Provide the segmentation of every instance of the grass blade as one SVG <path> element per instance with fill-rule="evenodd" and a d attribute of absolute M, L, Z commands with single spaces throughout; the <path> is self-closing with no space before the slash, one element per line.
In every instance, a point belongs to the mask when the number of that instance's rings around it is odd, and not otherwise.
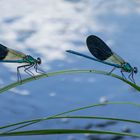
<path fill-rule="evenodd" d="M 132 133 L 117 132 L 111 131 L 95 130 L 86 130 L 70 129 L 49 129 L 45 130 L 38 130 L 22 131 L 14 132 L 6 133 L 2 133 L 1 132 L 0 137 L 9 136 L 22 136 L 37 135 L 47 135 L 62 134 L 100 134 L 98 135 L 104 134 L 108 134 L 122 136 L 129 136 L 136 137 L 140 137 L 140 134 Z"/>
<path fill-rule="evenodd" d="M 67 111 L 57 114 L 44 118 L 31 120 L 20 122 L 13 124 L 2 126 L 1 125 L 0 129 L 11 128 L 11 129 L 7 131 L 7 132 L 16 130 L 22 128 L 29 126 L 33 124 L 37 123 L 51 119 L 53 119 L 61 116 L 64 115 L 74 112 L 76 112 L 82 110 L 91 108 L 96 107 L 102 106 L 105 105 L 111 105 L 115 104 L 120 105 L 131 105 L 135 106 L 140 107 L 140 104 L 133 103 L 129 102 L 106 102 L 108 103 L 100 104 L 95 104 L 87 106 L 86 106 L 79 108 L 74 109 Z M 128 122 L 139 123 L 139 121 L 135 120 L 128 120 Z M 12 128 L 10 127 L 14 127 L 17 126 L 16 128 Z M 122 121 L 125 121 L 123 118 Z M 119 117 L 118 120 L 119 122 Z M 103 117 L 102 118 L 103 120 Z"/>
<path fill-rule="evenodd" d="M 34 77 L 30 77 L 22 80 L 22 84 L 20 82 L 16 82 L 6 86 L 0 89 L 0 93 L 4 93 L 4 92 L 16 87 L 17 86 L 23 85 L 24 84 L 38 79 L 52 77 L 50 76 L 55 76 L 65 74 L 72 74 L 85 73 L 94 74 L 92 73 L 99 74 L 109 76 L 111 76 L 120 80 L 128 84 L 134 88 L 138 91 L 140 91 L 140 86 L 137 85 L 125 79 L 124 79 L 121 77 L 115 74 L 107 74 L 109 73 L 105 71 L 93 70 L 62 70 L 64 71 L 51 72 L 46 74 L 42 74 L 35 76 L 35 79 Z"/>

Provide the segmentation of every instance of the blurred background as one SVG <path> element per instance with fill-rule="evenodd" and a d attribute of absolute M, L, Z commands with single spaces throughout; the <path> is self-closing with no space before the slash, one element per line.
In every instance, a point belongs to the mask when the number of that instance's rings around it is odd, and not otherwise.
<path fill-rule="evenodd" d="M 104 40 L 109 45 L 112 50 L 121 56 L 133 66 L 140 67 L 139 61 L 140 49 L 140 0 L 119 0 L 115 1 L 109 0 L 40 0 L 0 0 L 0 43 L 9 47 L 33 56 L 35 58 L 40 57 L 42 60 L 41 68 L 47 72 L 69 69 L 93 69 L 110 71 L 112 67 L 66 53 L 65 50 L 72 49 L 91 56 L 87 48 L 85 43 L 87 36 L 93 34 L 98 36 Z M 139 103 L 140 95 L 132 88 L 119 80 L 109 77 L 93 74 L 75 74 L 71 75 L 64 75 L 37 80 L 13 89 L 4 94 L 0 94 L 0 126 L 21 121 L 45 117 L 72 109 L 105 101 L 127 101 Z M 82 129 L 86 128 L 118 131 L 129 130 L 136 133 L 140 133 L 138 125 L 133 125 L 129 123 L 111 123 L 105 127 L 102 127 L 98 124 L 106 124 L 106 121 L 88 120 L 73 120 L 63 119 L 59 120 L 47 121 L 28 127 L 28 129 L 42 129 L 65 128 Z M 129 119 L 135 119 L 139 120 L 140 116 L 140 109 L 136 107 L 125 105 L 111 105 L 109 106 L 99 107 L 73 113 L 71 115 L 94 115 L 110 117 L 117 117 Z M 40 140 L 44 139 L 55 140 L 90 140 L 98 138 L 105 140 L 113 139 L 113 136 L 98 136 L 96 137 L 88 135 L 55 135 L 53 136 L 31 136 L 27 139 L 34 140 Z M 0 63 L 0 88 L 11 83 L 17 81 L 16 70 L 16 64 L 6 64 Z M 4 140 L 22 140 L 28 137 L 8 137 L 0 139 Z M 139 72 L 135 77 L 136 83 L 140 83 Z M 120 139 L 129 140 L 137 138 L 125 137 Z M 29 77 L 23 71 L 22 78 Z M 113 72 L 120 75 L 120 69 Z"/>

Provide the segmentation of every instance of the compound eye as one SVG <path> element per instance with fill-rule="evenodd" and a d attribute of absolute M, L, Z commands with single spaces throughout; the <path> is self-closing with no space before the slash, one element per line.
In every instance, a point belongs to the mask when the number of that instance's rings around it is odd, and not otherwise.
<path fill-rule="evenodd" d="M 137 73 L 138 71 L 137 67 L 134 67 L 134 73 Z"/>
<path fill-rule="evenodd" d="M 37 63 L 40 64 L 41 64 L 41 59 L 39 58 L 37 58 Z"/>

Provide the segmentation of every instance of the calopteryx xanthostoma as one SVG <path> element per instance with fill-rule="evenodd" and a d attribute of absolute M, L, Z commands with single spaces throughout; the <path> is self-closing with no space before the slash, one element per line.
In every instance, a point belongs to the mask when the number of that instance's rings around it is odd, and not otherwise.
<path fill-rule="evenodd" d="M 138 71 L 137 67 L 133 67 L 127 62 L 114 52 L 113 52 L 103 40 L 98 37 L 94 35 L 91 35 L 87 37 L 86 43 L 88 48 L 90 52 L 94 57 L 91 57 L 72 50 L 67 50 L 66 52 L 81 56 L 89 59 L 103 63 L 114 67 L 113 68 L 109 73 L 110 75 L 114 69 L 115 71 L 115 68 L 119 68 L 121 69 L 122 77 L 126 79 L 124 73 L 122 72 L 125 72 L 130 73 L 128 77 L 134 84 L 135 82 L 134 77 L 134 73 L 136 74 Z"/>
<path fill-rule="evenodd" d="M 41 73 L 38 71 L 42 71 L 38 69 L 38 65 L 42 64 L 41 63 L 41 59 L 39 58 L 36 59 L 29 55 L 27 55 L 23 53 L 9 48 L 1 44 L 0 45 L 0 62 L 9 63 L 23 63 L 23 65 L 17 67 L 17 73 L 18 81 L 22 82 L 21 76 L 20 73 L 20 68 L 24 68 L 24 71 L 31 76 L 35 76 L 34 75 L 30 70 L 31 67 L 35 67 L 34 68 L 37 73 Z"/>

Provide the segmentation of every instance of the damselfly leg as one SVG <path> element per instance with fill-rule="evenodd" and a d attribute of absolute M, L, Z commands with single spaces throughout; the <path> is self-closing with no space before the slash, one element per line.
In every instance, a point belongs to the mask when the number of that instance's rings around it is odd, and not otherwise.
<path fill-rule="evenodd" d="M 29 75 L 30 75 L 30 76 L 35 78 L 34 75 L 34 73 L 29 70 L 30 68 L 34 66 L 34 64 L 30 64 L 28 65 L 24 65 L 24 69 L 25 67 L 24 71 Z"/>
<path fill-rule="evenodd" d="M 116 68 L 117 67 L 112 67 L 114 68 L 107 74 L 110 75 Z"/>
<path fill-rule="evenodd" d="M 47 76 L 49 75 L 44 71 L 40 69 L 39 70 L 37 63 L 36 65 L 35 63 L 34 68 L 36 72 L 36 73 L 48 75 Z"/>
<path fill-rule="evenodd" d="M 134 78 L 134 72 L 131 72 L 129 76 L 128 75 L 128 80 L 129 78 L 131 82 L 132 81 L 135 85 L 136 84 Z"/>
<path fill-rule="evenodd" d="M 18 68 L 17 66 L 17 74 L 18 82 L 22 83 L 22 80 L 21 75 L 19 69 L 23 66 L 19 66 Z"/>
<path fill-rule="evenodd" d="M 122 78 L 126 80 L 127 79 L 124 74 L 123 71 L 124 70 L 121 70 Z"/>
<path fill-rule="evenodd" d="M 17 72 L 18 82 L 21 82 L 22 84 L 22 77 L 21 79 L 20 69 L 23 68 L 24 68 L 24 71 L 30 76 L 35 78 L 34 73 L 33 75 L 33 71 L 32 73 L 29 69 L 35 65 L 33 64 L 29 64 L 25 65 L 19 66 L 17 68 Z"/>

